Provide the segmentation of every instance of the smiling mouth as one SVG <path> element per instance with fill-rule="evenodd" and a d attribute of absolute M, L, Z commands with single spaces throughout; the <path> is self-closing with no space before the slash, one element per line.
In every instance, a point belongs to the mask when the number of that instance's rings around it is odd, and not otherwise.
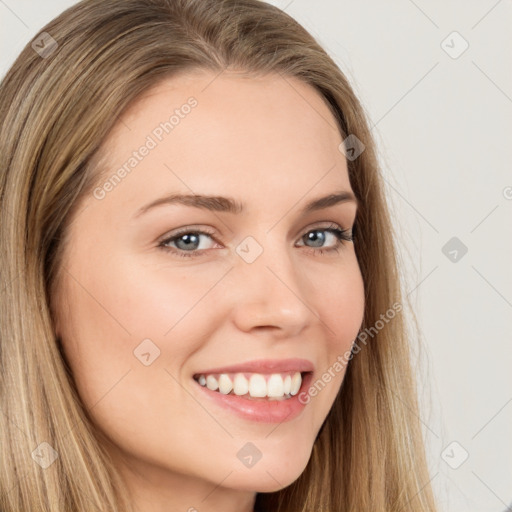
<path fill-rule="evenodd" d="M 288 400 L 299 393 L 304 377 L 313 372 L 286 371 L 288 372 L 270 373 L 257 373 L 247 372 L 225 373 L 199 374 L 194 375 L 194 379 L 199 385 L 208 389 L 213 392 L 217 392 L 226 395 L 234 395 L 248 400 L 259 401 L 283 401 Z"/>

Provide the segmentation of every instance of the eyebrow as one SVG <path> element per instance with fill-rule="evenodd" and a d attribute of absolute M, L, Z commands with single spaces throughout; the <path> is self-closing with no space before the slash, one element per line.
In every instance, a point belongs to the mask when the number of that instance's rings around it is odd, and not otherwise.
<path fill-rule="evenodd" d="M 232 198 L 220 196 L 212 196 L 197 194 L 192 195 L 182 194 L 172 194 L 167 196 L 160 198 L 144 206 L 138 210 L 134 216 L 135 218 L 158 206 L 166 205 L 179 204 L 183 205 L 211 211 L 235 214 L 239 214 L 244 212 L 244 205 Z M 306 204 L 299 212 L 304 214 L 334 206 L 340 203 L 353 202 L 359 204 L 358 200 L 352 192 L 346 191 L 337 191 L 337 192 L 318 198 L 314 199 Z"/>

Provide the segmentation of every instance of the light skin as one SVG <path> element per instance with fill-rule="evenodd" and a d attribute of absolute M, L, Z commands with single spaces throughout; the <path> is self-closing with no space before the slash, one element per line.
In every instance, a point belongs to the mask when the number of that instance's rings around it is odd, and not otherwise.
<path fill-rule="evenodd" d="M 253 422 L 205 401 L 203 391 L 192 378 L 199 370 L 231 365 L 256 359 L 298 357 L 308 359 L 316 366 L 313 382 L 353 345 L 364 316 L 364 289 L 354 245 L 325 230 L 334 224 L 349 231 L 356 217 L 356 203 L 348 201 L 305 214 L 299 212 L 308 201 L 340 191 L 351 191 L 345 156 L 338 148 L 342 141 L 335 119 L 317 91 L 299 80 L 271 74 L 264 77 L 243 77 L 231 70 L 217 76 L 206 71 L 195 71 L 165 80 L 129 107 L 104 143 L 107 165 L 100 186 L 126 162 L 160 123 L 193 96 L 198 104 L 102 199 L 87 195 L 71 227 L 58 296 L 57 330 L 82 400 L 128 486 L 137 509 L 142 512 L 252 512 L 257 492 L 274 492 L 291 484 L 301 475 L 309 460 L 313 444 L 342 384 L 344 370 L 336 374 L 295 419 L 277 424 Z M 245 213 L 213 212 L 179 204 L 160 206 L 136 216 L 140 208 L 170 193 L 228 196 L 244 204 Z M 159 246 L 160 241 L 189 226 L 188 234 L 204 230 L 212 233 L 187 244 L 183 237 L 167 244 L 178 253 L 203 253 L 196 257 L 182 257 Z M 250 264 L 235 251 L 246 237 L 253 237 L 264 251 Z M 161 354 L 147 367 L 133 353 L 145 338 L 159 348 Z M 249 469 L 236 455 L 248 441 L 256 445 L 264 456 Z M 317 233 L 316 242 L 303 235 Z"/>

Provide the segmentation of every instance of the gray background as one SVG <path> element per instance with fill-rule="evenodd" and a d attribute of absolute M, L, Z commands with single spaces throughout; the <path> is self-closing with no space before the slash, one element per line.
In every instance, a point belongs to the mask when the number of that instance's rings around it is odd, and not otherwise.
<path fill-rule="evenodd" d="M 400 0 L 384 2 L 319 0 L 272 0 L 303 24 L 334 58 L 349 79 L 366 109 L 378 146 L 386 186 L 400 240 L 404 288 L 421 322 L 421 336 L 416 363 L 422 409 L 421 416 L 433 485 L 442 511 L 471 512 L 504 511 L 512 501 L 512 279 L 511 264 L 512 177 L 510 159 L 512 140 L 512 75 L 511 71 L 512 7 L 511 0 L 453 1 Z M 0 0 L 0 73 L 2 77 L 24 45 L 39 33 L 41 27 L 75 1 Z"/>

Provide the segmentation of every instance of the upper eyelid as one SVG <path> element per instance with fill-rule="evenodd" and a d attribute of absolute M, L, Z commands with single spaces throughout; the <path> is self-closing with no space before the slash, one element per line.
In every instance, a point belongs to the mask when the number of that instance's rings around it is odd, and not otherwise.
<path fill-rule="evenodd" d="M 207 228 L 199 226 L 193 226 L 193 225 L 189 227 L 180 228 L 175 232 L 166 234 L 161 237 L 159 237 L 159 241 L 163 241 L 167 240 L 171 238 L 177 237 L 183 234 L 192 233 L 199 233 L 214 237 L 217 235 L 209 230 L 213 228 Z M 353 229 L 354 225 L 345 228 L 340 224 L 334 221 L 318 221 L 319 225 L 314 224 L 314 225 L 309 227 L 302 230 L 302 235 L 310 231 L 317 229 L 326 229 L 334 228 L 339 229 L 345 231 L 349 231 Z"/>

